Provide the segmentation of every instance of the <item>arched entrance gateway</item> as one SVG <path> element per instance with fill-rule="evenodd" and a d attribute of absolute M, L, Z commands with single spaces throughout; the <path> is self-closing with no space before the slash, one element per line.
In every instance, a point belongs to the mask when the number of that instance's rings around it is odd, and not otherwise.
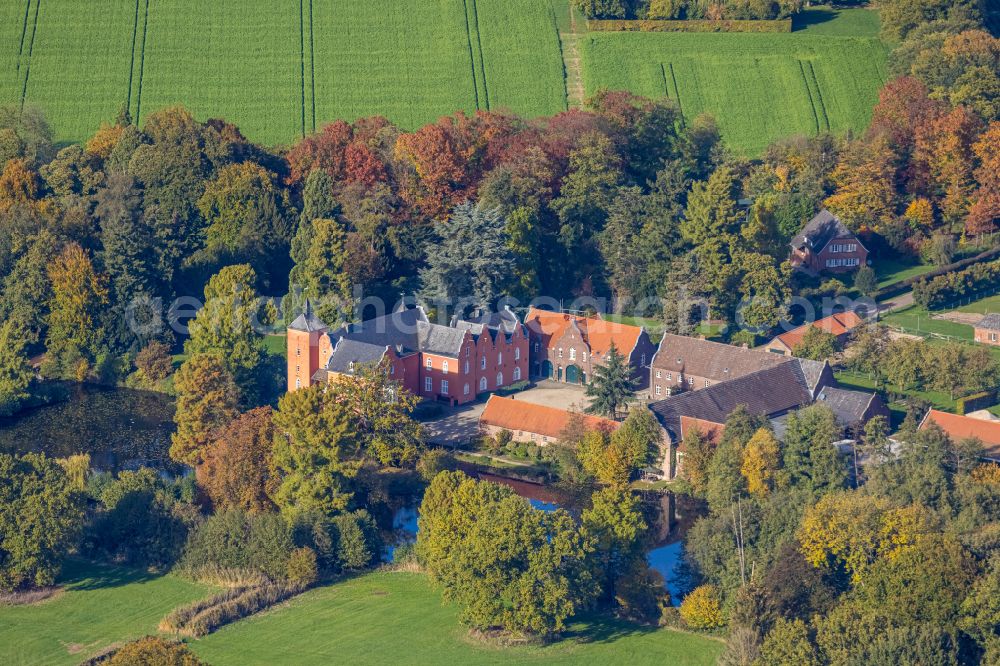
<path fill-rule="evenodd" d="M 544 378 L 549 379 L 553 379 L 553 366 L 551 362 L 547 360 L 542 362 L 541 369 L 541 374 Z"/>
<path fill-rule="evenodd" d="M 579 368 L 575 365 L 571 365 L 566 368 L 566 375 L 565 373 L 567 383 L 576 384 L 580 383 L 580 372 Z"/>

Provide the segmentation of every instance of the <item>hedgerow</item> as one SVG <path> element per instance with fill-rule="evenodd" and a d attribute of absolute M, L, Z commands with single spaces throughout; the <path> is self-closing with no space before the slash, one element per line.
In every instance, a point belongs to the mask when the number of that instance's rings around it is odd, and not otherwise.
<path fill-rule="evenodd" d="M 944 307 L 962 298 L 974 295 L 996 286 L 1000 277 L 1000 261 L 975 264 L 964 270 L 949 273 L 932 278 L 919 280 L 913 286 L 913 297 L 916 304 L 931 310 Z"/>

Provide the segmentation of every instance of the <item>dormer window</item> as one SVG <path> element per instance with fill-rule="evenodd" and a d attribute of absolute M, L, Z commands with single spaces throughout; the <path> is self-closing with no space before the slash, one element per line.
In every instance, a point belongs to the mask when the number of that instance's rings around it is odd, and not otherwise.
<path fill-rule="evenodd" d="M 355 364 L 352 360 L 352 362 L 349 362 L 348 367 L 349 373 L 353 373 L 355 369 Z"/>
<path fill-rule="evenodd" d="M 425 365 L 427 369 L 432 369 L 433 367 L 432 359 L 427 357 Z"/>
<path fill-rule="evenodd" d="M 442 366 L 442 372 L 446 374 L 449 372 L 449 365 L 448 361 L 443 361 Z"/>

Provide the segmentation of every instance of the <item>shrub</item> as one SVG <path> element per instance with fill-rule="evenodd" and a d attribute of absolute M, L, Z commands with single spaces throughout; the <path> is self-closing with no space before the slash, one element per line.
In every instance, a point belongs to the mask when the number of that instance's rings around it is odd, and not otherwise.
<path fill-rule="evenodd" d="M 138 352 L 135 359 L 135 365 L 138 371 L 142 373 L 143 378 L 155 383 L 165 379 L 171 372 L 173 368 L 170 347 L 165 343 L 154 341 Z"/>
<path fill-rule="evenodd" d="M 417 470 L 423 479 L 429 482 L 440 472 L 445 470 L 450 471 L 456 469 L 456 465 L 454 457 L 444 449 L 438 448 L 427 449 L 422 455 L 417 464 Z"/>
<path fill-rule="evenodd" d="M 368 567 L 376 561 L 381 550 L 381 544 L 377 527 L 374 521 L 366 510 L 359 510 L 352 513 L 341 514 L 335 517 L 333 521 L 337 535 L 337 550 L 339 566 L 345 571 L 357 571 Z"/>
<path fill-rule="evenodd" d="M 279 514 L 247 514 L 240 510 L 230 510 L 213 515 L 190 533 L 180 564 L 180 570 L 190 576 L 200 579 L 203 570 L 230 569 L 263 575 L 273 580 L 282 579 L 287 572 L 289 558 L 294 547 L 291 528 Z"/>
<path fill-rule="evenodd" d="M 182 643 L 153 636 L 148 636 L 126 644 L 108 655 L 85 662 L 85 665 L 100 664 L 107 666 L 198 666 L 204 664 Z"/>
<path fill-rule="evenodd" d="M 289 557 L 286 578 L 291 584 L 307 587 L 315 582 L 318 576 L 317 556 L 315 551 L 308 547 L 301 547 L 292 551 Z"/>
<path fill-rule="evenodd" d="M 930 309 L 939 309 L 961 298 L 968 297 L 995 286 L 1000 280 L 1000 260 L 987 263 L 976 263 L 963 270 L 947 273 L 928 279 L 917 280 L 913 285 L 914 302 L 923 307 Z"/>
<path fill-rule="evenodd" d="M 714 585 L 706 584 L 696 588 L 683 599 L 680 608 L 680 616 L 688 626 L 694 629 L 705 630 L 721 627 L 725 624 L 722 612 L 718 591 Z"/>
<path fill-rule="evenodd" d="M 174 610 L 160 622 L 160 630 L 197 638 L 206 635 L 223 626 L 263 610 L 301 592 L 306 587 L 301 584 L 283 583 L 281 584 L 267 584 L 227 591 L 207 599 L 197 601 Z"/>
<path fill-rule="evenodd" d="M 734 32 L 763 33 L 792 33 L 792 19 L 781 20 L 587 20 L 588 31 L 603 32 L 636 31 L 641 32 L 686 32 L 711 33 Z"/>
<path fill-rule="evenodd" d="M 956 399 L 956 413 L 960 415 L 966 414 L 970 412 L 989 407 L 995 404 L 997 394 L 995 390 L 993 391 L 984 391 L 960 398 Z"/>

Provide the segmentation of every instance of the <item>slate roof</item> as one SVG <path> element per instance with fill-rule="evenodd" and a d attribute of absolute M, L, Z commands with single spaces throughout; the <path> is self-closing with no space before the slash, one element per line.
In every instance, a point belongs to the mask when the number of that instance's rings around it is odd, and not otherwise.
<path fill-rule="evenodd" d="M 618 352 L 627 358 L 635 348 L 644 329 L 639 327 L 613 322 L 597 317 L 584 317 L 566 313 L 541 310 L 530 308 L 525 318 L 525 325 L 542 338 L 542 342 L 547 348 L 564 334 L 567 328 L 575 325 L 590 348 L 591 353 L 603 356 L 614 342 Z"/>
<path fill-rule="evenodd" d="M 331 340 L 336 344 L 338 340 L 346 337 L 359 342 L 365 342 L 373 345 L 396 348 L 403 352 L 418 352 L 418 323 L 427 321 L 425 313 L 419 307 L 395 312 L 357 324 L 348 324 L 330 333 Z"/>
<path fill-rule="evenodd" d="M 1000 330 L 1000 314 L 992 313 L 983 317 L 974 327 L 991 330 Z"/>
<path fill-rule="evenodd" d="M 791 246 L 797 249 L 808 248 L 814 250 L 820 250 L 833 238 L 853 236 L 855 235 L 846 227 L 840 219 L 824 208 L 803 227 L 801 231 L 792 239 Z"/>
<path fill-rule="evenodd" d="M 811 394 L 815 396 L 828 366 L 827 361 L 816 361 L 808 359 L 796 358 L 792 358 L 792 362 L 796 364 L 800 373 L 801 373 Z"/>
<path fill-rule="evenodd" d="M 553 438 L 558 438 L 567 426 L 573 413 L 565 410 L 536 404 L 508 397 L 491 395 L 480 418 L 480 424 L 491 425 L 509 430 L 534 433 Z M 580 414 L 586 427 L 590 429 L 604 428 L 610 431 L 618 428 L 620 424 L 612 420 L 591 415 Z"/>
<path fill-rule="evenodd" d="M 749 349 L 702 339 L 671 334 L 665 334 L 652 361 L 652 368 L 702 377 L 717 382 L 727 381 L 790 362 L 790 358 L 772 353 Z"/>
<path fill-rule="evenodd" d="M 344 374 L 354 372 L 354 364 L 375 363 L 379 362 L 387 351 L 387 347 L 369 343 L 345 337 L 338 340 L 327 364 L 326 370 Z"/>
<path fill-rule="evenodd" d="M 876 394 L 833 387 L 824 387 L 817 397 L 817 403 L 822 403 L 831 408 L 839 425 L 846 428 L 854 426 L 861 422 L 867 409 Z"/>
<path fill-rule="evenodd" d="M 305 304 L 305 309 L 292 323 L 289 328 L 295 330 L 307 332 L 323 331 L 328 330 L 328 326 L 315 314 L 308 299 Z"/>
<path fill-rule="evenodd" d="M 417 325 L 417 340 L 419 350 L 424 352 L 458 358 L 465 335 L 465 330 L 420 321 Z"/>
<path fill-rule="evenodd" d="M 785 363 L 734 379 L 716 384 L 704 389 L 682 393 L 650 404 L 650 408 L 658 418 L 663 426 L 676 436 L 680 436 L 680 420 L 683 415 L 723 425 L 728 417 L 740 404 L 745 405 L 751 413 L 771 417 L 782 414 L 812 402 L 812 393 L 801 365 L 793 362 Z"/>

